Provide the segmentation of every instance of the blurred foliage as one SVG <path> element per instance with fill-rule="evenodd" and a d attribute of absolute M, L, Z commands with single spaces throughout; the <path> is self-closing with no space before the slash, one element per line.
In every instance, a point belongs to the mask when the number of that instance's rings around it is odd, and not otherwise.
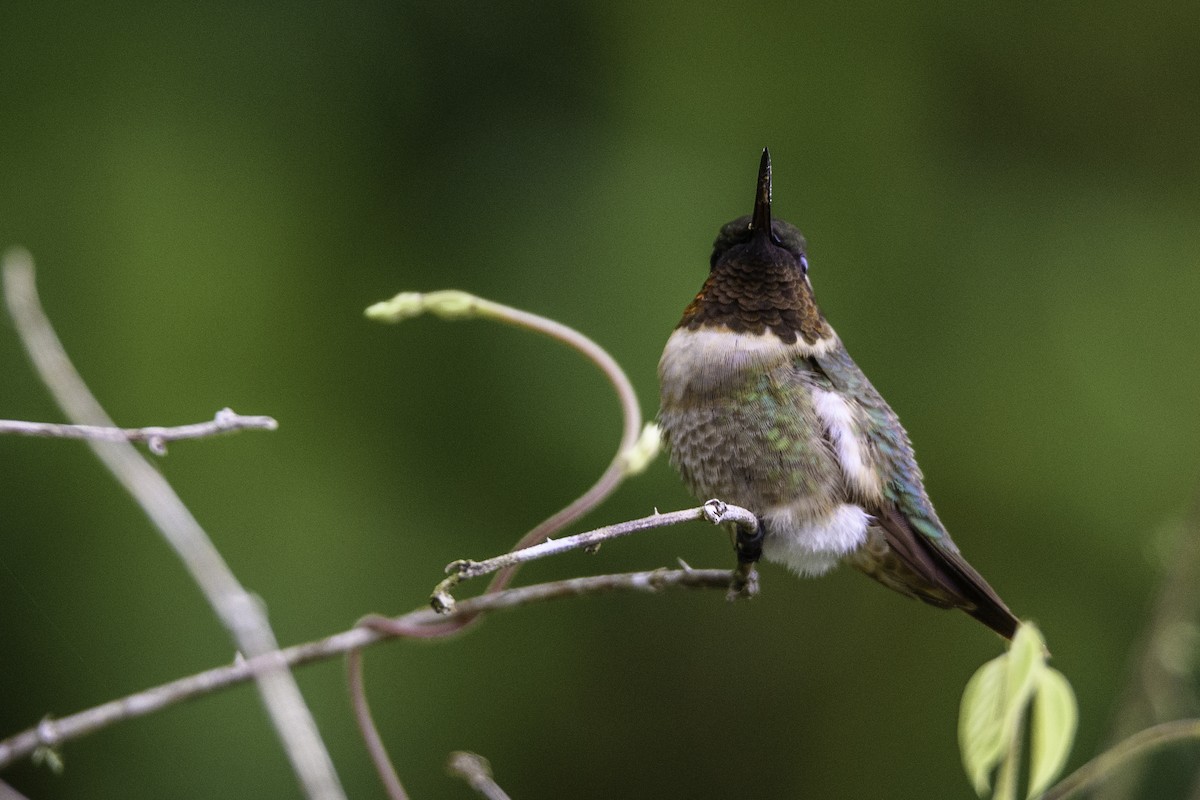
<path fill-rule="evenodd" d="M 1200 226 L 1200 14 L 1191 4 L 857 4 L 461 3 L 3 4 L 0 16 L 0 245 L 23 244 L 38 257 L 42 298 L 72 356 L 112 415 L 126 425 L 196 422 L 224 406 L 278 417 L 280 432 L 174 445 L 161 465 L 246 584 L 264 598 L 285 643 L 342 629 L 368 610 L 396 612 L 419 605 L 450 559 L 494 555 L 587 485 L 609 460 L 618 436 L 617 411 L 600 378 L 565 349 L 516 331 L 422 320 L 395 330 L 364 322 L 362 308 L 404 289 L 460 288 L 569 322 L 611 349 L 654 411 L 660 346 L 705 275 L 709 245 L 720 224 L 748 211 L 759 148 L 774 153 L 777 212 L 806 231 L 817 296 L 852 353 L 907 423 L 942 517 L 972 561 L 1021 616 L 1036 618 L 1079 696 L 1081 725 L 1068 770 L 1100 748 L 1162 567 L 1160 537 L 1200 485 L 1200 426 L 1196 422 Z M 469 797 L 441 768 L 451 750 L 483 753 L 513 797 L 968 796 L 955 749 L 956 700 L 967 678 L 1000 644 L 970 619 L 907 602 L 848 572 L 805 583 L 767 566 L 758 601 L 730 606 L 707 594 L 582 600 L 499 617 L 459 641 L 378 648 L 365 668 L 380 726 L 414 797 Z M 78 442 L 0 440 L 1 735 L 232 658 L 230 644 L 171 554 Z M 251 689 L 237 689 L 66 746 L 63 776 L 22 763 L 2 776 L 31 797 L 295 796 L 294 782 Z M 728 565 L 728 543 L 700 524 L 529 567 L 522 580 L 670 564 Z M 349 717 L 339 664 L 298 674 L 353 797 L 381 796 Z M 0 417 L 58 420 L 6 324 L 0 330 Z M 663 461 L 588 519 L 596 525 L 692 504 Z M 1191 751 L 1160 770 L 1155 798 L 1189 785 Z"/>
<path fill-rule="evenodd" d="M 1071 751 L 1078 720 L 1078 711 L 1073 690 L 1063 674 L 1047 665 L 1049 652 L 1040 633 L 1032 623 L 1023 623 L 1018 629 L 1007 652 L 985 663 L 968 681 L 961 703 L 958 735 L 963 764 L 978 795 L 996 800 L 1015 800 L 1018 796 L 1040 797 L 1060 773 Z M 1028 738 L 1028 765 L 1026 791 L 1020 794 L 1021 765 Z"/>

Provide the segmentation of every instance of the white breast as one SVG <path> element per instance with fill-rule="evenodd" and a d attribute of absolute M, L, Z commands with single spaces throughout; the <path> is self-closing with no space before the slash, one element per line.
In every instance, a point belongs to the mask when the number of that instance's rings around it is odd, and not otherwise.
<path fill-rule="evenodd" d="M 750 369 L 766 369 L 792 359 L 823 354 L 837 344 L 836 333 L 809 345 L 801 336 L 793 343 L 785 343 L 773 332 L 758 334 L 736 333 L 724 328 L 677 328 L 669 338 L 659 363 L 659 373 L 663 404 L 677 403 L 691 393 L 705 393 L 729 384 Z"/>

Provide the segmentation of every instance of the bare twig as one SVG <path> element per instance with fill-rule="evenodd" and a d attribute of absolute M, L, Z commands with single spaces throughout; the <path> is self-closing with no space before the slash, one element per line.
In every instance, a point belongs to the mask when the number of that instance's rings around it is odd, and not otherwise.
<path fill-rule="evenodd" d="M 443 618 L 431 609 L 421 608 L 396 618 L 368 617 L 354 628 L 317 640 L 201 672 L 59 719 L 50 719 L 0 742 L 0 769 L 33 753 L 38 747 L 59 745 L 96 732 L 117 723 L 139 718 L 179 703 L 252 680 L 261 673 L 276 669 L 279 665 L 296 666 L 327 660 L 390 638 L 426 635 L 426 630 L 439 628 Z M 462 600 L 450 617 L 470 617 L 557 599 L 610 592 L 657 593 L 671 588 L 728 589 L 734 577 L 729 570 L 675 569 L 584 577 L 515 588 Z"/>
<path fill-rule="evenodd" d="M 7 420 L 0 420 L 0 435 L 10 434 L 22 436 L 112 441 L 145 442 L 152 454 L 166 455 L 168 442 L 209 437 L 241 430 L 277 430 L 278 424 L 274 418 L 267 416 L 242 416 L 228 407 L 217 412 L 213 420 L 206 422 L 167 427 L 119 428 Z"/>
<path fill-rule="evenodd" d="M 743 508 L 714 499 L 697 508 L 654 515 L 608 526 L 556 540 L 550 540 L 482 561 L 460 560 L 450 563 L 445 570 L 450 576 L 438 584 L 431 596 L 431 604 L 434 609 L 443 613 L 453 609 L 455 602 L 449 591 L 465 580 L 493 573 L 502 569 L 577 549 L 592 549 L 606 541 L 646 530 L 668 527 L 682 523 L 704 519 L 715 525 L 735 524 L 753 531 L 757 526 L 757 520 L 753 513 Z"/>
<path fill-rule="evenodd" d="M 470 752 L 459 751 L 451 754 L 447 766 L 448 772 L 466 781 L 470 787 L 486 800 L 510 800 L 509 796 L 495 781 L 492 774 L 490 763 L 482 757 Z"/>
<path fill-rule="evenodd" d="M 1200 719 L 1184 719 L 1159 724 L 1138 732 L 1092 759 L 1050 789 L 1042 796 L 1041 800 L 1063 800 L 1091 787 L 1098 781 L 1110 775 L 1114 770 L 1135 758 L 1143 756 L 1173 742 L 1200 739 Z"/>
<path fill-rule="evenodd" d="M 238 582 L 209 538 L 161 474 L 126 441 L 109 442 L 89 440 L 87 444 L 133 497 L 176 552 L 243 654 L 261 663 L 254 675 L 262 698 L 304 792 L 310 798 L 337 800 L 345 797 L 331 759 L 317 731 L 315 722 L 281 654 L 263 608 Z M 3 280 L 9 311 L 34 366 L 66 416 L 76 424 L 115 427 L 71 363 L 40 304 L 36 290 L 32 257 L 24 250 L 10 250 L 3 257 Z M 58 739 L 39 742 L 53 748 Z"/>
<path fill-rule="evenodd" d="M 0 781 L 0 800 L 28 800 L 27 797 L 14 789 L 8 784 L 6 782 Z"/>
<path fill-rule="evenodd" d="M 1116 743 L 1146 725 L 1196 712 L 1197 698 L 1193 687 L 1198 664 L 1196 657 L 1197 633 L 1200 629 L 1200 494 L 1191 502 L 1191 508 L 1172 533 L 1162 558 L 1163 576 L 1151 616 L 1130 659 L 1130 675 L 1123 690 L 1109 740 Z M 1096 792 L 1097 800 L 1123 800 L 1134 797 L 1142 776 L 1142 763 L 1135 763 L 1105 782 Z"/>
<path fill-rule="evenodd" d="M 490 319 L 543 334 L 576 350 L 598 367 L 614 388 L 621 406 L 623 422 L 622 435 L 616 454 L 602 475 L 584 494 L 525 534 L 512 549 L 517 550 L 538 544 L 580 518 L 610 495 L 626 476 L 640 472 L 657 451 L 657 429 L 650 425 L 643 433 L 640 407 L 631 383 L 619 364 L 601 347 L 583 334 L 554 320 L 457 291 L 450 290 L 428 293 L 402 293 L 389 300 L 374 304 L 365 311 L 369 318 L 385 322 L 399 322 L 427 312 L 449 320 L 467 319 L 477 317 Z M 497 591 L 507 586 L 515 575 L 518 563 L 499 569 L 486 591 Z M 471 623 L 471 618 L 464 617 L 444 627 L 445 634 L 454 633 Z M 656 444 L 645 445 L 648 440 Z"/>
<path fill-rule="evenodd" d="M 464 602 L 451 612 L 469 621 L 477 620 L 486 608 L 512 607 L 507 599 L 501 606 L 492 606 L 503 598 L 513 598 L 513 603 L 522 604 L 537 599 L 546 599 L 604 591 L 621 590 L 659 591 L 670 586 L 691 586 L 699 588 L 733 587 L 737 579 L 735 573 L 717 570 L 693 570 L 689 568 L 675 571 L 658 570 L 650 572 L 598 576 L 570 579 L 550 584 L 489 592 Z M 362 653 L 356 650 L 348 656 L 348 684 L 357 723 L 370 755 L 391 800 L 407 800 L 407 796 L 387 752 L 369 709 L 362 673 Z M 359 625 L 386 636 L 405 637 L 441 637 L 446 635 L 446 624 L 426 626 L 417 623 L 415 612 L 396 620 L 371 614 L 359 621 Z"/>
<path fill-rule="evenodd" d="M 579 332 L 556 321 L 453 290 L 428 293 L 402 293 L 387 301 L 374 304 L 365 311 L 369 318 L 387 322 L 398 322 L 428 312 L 450 320 L 484 317 L 544 334 L 573 348 L 595 364 L 615 388 L 622 410 L 623 432 L 617 452 L 598 480 L 578 498 L 525 534 L 511 549 L 517 551 L 536 546 L 584 515 L 610 495 L 626 477 L 641 472 L 659 451 L 659 430 L 654 424 L 642 428 L 640 408 L 632 385 L 619 365 L 604 349 Z M 522 561 L 514 560 L 499 566 L 484 595 L 501 591 L 508 586 Z M 476 617 L 465 615 L 429 629 L 429 636 L 452 635 L 473 624 Z M 738 570 L 731 582 L 731 594 L 741 596 L 753 591 L 752 567 Z M 443 610 L 454 606 L 448 589 L 462 579 L 452 575 L 434 594 L 431 600 L 433 607 Z M 381 748 L 372 752 L 384 783 L 388 785 L 396 773 Z M 359 725 L 370 746 L 372 738 L 379 739 L 363 700 L 364 713 L 358 716 Z M 363 693 L 360 668 L 351 671 L 350 693 Z"/>
<path fill-rule="evenodd" d="M 363 672 L 363 653 L 361 649 L 354 649 L 347 654 L 346 663 L 348 689 L 354 716 L 370 758 L 390 800 L 408 800 L 408 795 L 390 758 L 377 727 L 374 722 L 366 694 Z"/>

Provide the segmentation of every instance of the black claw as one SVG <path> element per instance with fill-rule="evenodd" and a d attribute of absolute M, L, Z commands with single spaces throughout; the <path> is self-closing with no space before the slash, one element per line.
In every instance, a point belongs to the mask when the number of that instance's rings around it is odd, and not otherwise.
<path fill-rule="evenodd" d="M 736 530 L 735 547 L 739 564 L 753 564 L 759 561 L 762 555 L 762 546 L 765 535 L 765 528 L 760 518 L 754 531 L 748 531 L 740 527 Z"/>

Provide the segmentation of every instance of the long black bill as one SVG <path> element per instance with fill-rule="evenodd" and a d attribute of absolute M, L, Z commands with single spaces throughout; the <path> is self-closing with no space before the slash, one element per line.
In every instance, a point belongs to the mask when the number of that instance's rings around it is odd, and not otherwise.
<path fill-rule="evenodd" d="M 769 236 L 771 233 L 771 163 L 769 150 L 764 148 L 760 162 L 754 207 L 750 224 L 750 230 L 766 232 Z"/>

